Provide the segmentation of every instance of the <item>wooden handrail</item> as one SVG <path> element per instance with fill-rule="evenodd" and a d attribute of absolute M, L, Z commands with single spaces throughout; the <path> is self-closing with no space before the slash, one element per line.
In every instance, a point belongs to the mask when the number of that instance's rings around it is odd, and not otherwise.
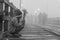
<path fill-rule="evenodd" d="M 8 4 L 8 5 L 14 9 L 17 9 L 13 4 L 6 0 L 4 0 L 4 3 Z"/>

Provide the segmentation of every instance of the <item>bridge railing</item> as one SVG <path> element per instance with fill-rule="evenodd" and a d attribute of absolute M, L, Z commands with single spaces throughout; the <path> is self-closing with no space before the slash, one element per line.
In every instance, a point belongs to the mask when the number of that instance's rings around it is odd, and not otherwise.
<path fill-rule="evenodd" d="M 15 8 L 17 7 L 15 6 L 11 3 L 10 4 L 9 0 L 0 0 L 0 15 L 4 16 L 3 17 L 2 21 L 3 19 L 2 24 L 4 24 L 0 27 L 4 32 L 7 31 L 8 31 L 9 26 L 9 22 L 11 18 L 13 18 L 15 14 L 14 13 L 15 10 L 19 8 Z M 3 27 L 3 25 L 4 25 L 4 26 Z"/>

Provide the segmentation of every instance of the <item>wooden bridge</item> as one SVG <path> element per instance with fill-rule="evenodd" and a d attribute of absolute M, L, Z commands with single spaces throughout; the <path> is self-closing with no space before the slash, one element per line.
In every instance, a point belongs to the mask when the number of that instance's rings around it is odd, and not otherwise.
<path fill-rule="evenodd" d="M 60 27 L 59 26 L 54 26 L 54 25 L 40 25 L 40 24 L 31 24 L 36 27 L 38 26 L 38 28 L 33 28 L 33 30 L 29 31 L 26 32 L 25 30 L 24 34 L 23 33 L 21 38 L 18 38 L 20 40 L 22 38 L 26 39 L 29 36 L 30 38 L 31 39 L 33 37 L 33 38 L 40 38 L 43 37 L 44 38 L 43 36 L 45 35 L 46 36 L 48 34 L 49 35 L 55 34 L 53 36 L 57 35 L 56 36 L 59 36 L 60 37 Z M 14 12 L 13 12 L 15 9 L 18 9 L 14 5 L 7 0 L 0 0 L 0 15 L 4 15 L 5 18 L 11 16 L 12 17 L 14 16 Z M 1 28 L 3 28 L 4 30 L 2 30 L 3 32 L 8 31 L 8 23 L 9 22 L 8 19 L 6 19 L 4 20 L 5 23 L 3 24 L 4 26 L 1 26 Z M 1 33 L 0 38 L 3 34 Z M 10 11 L 8 11 L 10 6 Z M 36 29 L 39 29 L 36 31 Z M 27 33 L 28 35 L 26 35 Z M 10 13 L 10 16 L 9 13 Z M 38 32 L 38 31 L 40 31 Z M 37 34 L 37 33 L 39 33 Z M 40 34 L 42 34 L 40 35 Z M 7 25 L 6 24 L 7 24 Z M 29 28 L 30 29 L 30 28 Z M 1 30 L 0 31 L 1 31 Z M 29 33 L 30 33 L 30 34 Z M 36 33 L 36 34 L 35 33 Z M 34 34 L 34 35 L 33 34 Z M 39 34 L 39 35 L 38 34 Z M 30 36 L 31 35 L 31 36 Z M 41 35 L 42 35 L 42 36 Z M 48 36 L 47 36 L 48 37 Z M 56 37 L 55 37 L 56 38 Z M 15 39 L 14 39 L 15 40 Z"/>

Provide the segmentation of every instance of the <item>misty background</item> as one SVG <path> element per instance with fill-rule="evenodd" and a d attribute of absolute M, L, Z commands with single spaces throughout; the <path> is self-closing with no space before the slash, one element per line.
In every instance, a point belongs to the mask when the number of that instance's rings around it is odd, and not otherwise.
<path fill-rule="evenodd" d="M 38 8 L 42 11 L 47 13 L 46 14 L 49 16 L 47 17 L 58 17 L 59 16 L 60 18 L 60 0 L 21 0 L 22 2 L 23 7 L 27 9 L 30 14 L 36 14 L 34 13 Z M 20 0 L 9 0 L 12 1 L 17 8 L 20 8 Z"/>
<path fill-rule="evenodd" d="M 20 1 L 21 1 L 21 8 L 25 8 L 27 10 L 28 14 L 26 16 L 26 23 L 31 23 L 44 24 L 51 24 L 58 25 L 60 22 L 60 0 L 14 0 L 10 0 L 10 2 L 12 2 L 16 7 L 20 9 Z"/>

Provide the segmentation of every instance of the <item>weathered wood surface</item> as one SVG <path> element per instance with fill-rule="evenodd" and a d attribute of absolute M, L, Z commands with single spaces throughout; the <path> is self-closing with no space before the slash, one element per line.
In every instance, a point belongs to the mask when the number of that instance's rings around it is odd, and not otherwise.
<path fill-rule="evenodd" d="M 36 24 L 32 24 L 36 26 L 37 26 L 37 25 L 46 30 L 51 32 L 52 33 L 53 33 L 60 36 L 60 27 L 59 26 L 51 25 L 47 24 L 49 25 L 44 25 Z"/>

